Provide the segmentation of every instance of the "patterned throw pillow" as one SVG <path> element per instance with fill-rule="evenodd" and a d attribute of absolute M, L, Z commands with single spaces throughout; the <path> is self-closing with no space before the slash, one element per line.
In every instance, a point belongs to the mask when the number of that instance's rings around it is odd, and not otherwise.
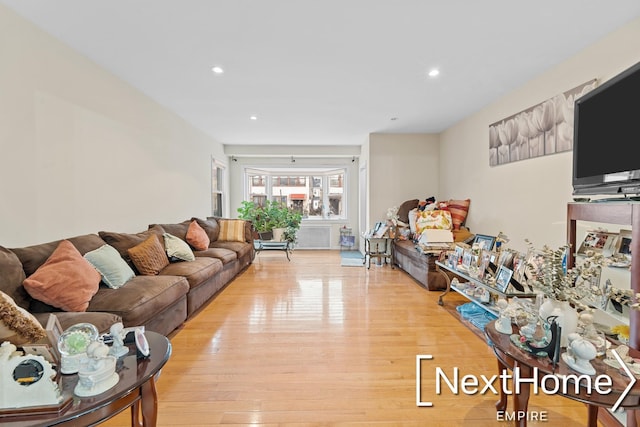
<path fill-rule="evenodd" d="M 23 284 L 28 293 L 35 299 L 69 312 L 83 312 L 87 310 L 90 300 L 98 290 L 101 277 L 97 270 L 84 258 L 70 241 L 63 240 L 45 262 L 30 276 L 25 279 Z"/>
<path fill-rule="evenodd" d="M 191 249 L 187 243 L 181 239 L 175 236 L 168 233 L 163 234 L 164 240 L 165 250 L 170 260 L 187 261 L 195 261 L 195 257 Z"/>
<path fill-rule="evenodd" d="M 15 345 L 19 345 L 27 343 L 33 343 L 46 337 L 45 330 L 36 319 L 34 316 L 21 307 L 17 306 L 13 299 L 8 295 L 0 290 L 0 342 L 8 341 Z"/>
<path fill-rule="evenodd" d="M 223 241 L 233 241 L 244 242 L 245 238 L 244 234 L 245 222 L 244 220 L 226 219 L 219 219 L 220 232 L 219 235 L 218 240 Z"/>
<path fill-rule="evenodd" d="M 439 229 L 452 230 L 452 218 L 450 212 L 445 210 L 432 210 L 430 211 L 417 211 L 416 227 L 416 231 L 419 235 L 426 229 Z"/>
<path fill-rule="evenodd" d="M 461 226 L 465 223 L 468 214 L 470 203 L 470 199 L 461 200 L 457 200 L 451 199 L 446 202 L 447 208 L 446 208 L 451 214 L 453 225 L 453 230 L 459 230 Z"/>
<path fill-rule="evenodd" d="M 84 258 L 88 260 L 100 274 L 104 283 L 110 288 L 117 289 L 125 284 L 129 280 L 135 276 L 134 272 L 124 259 L 120 255 L 116 249 L 109 245 L 105 244 L 99 248 L 89 252 L 85 253 Z"/>
<path fill-rule="evenodd" d="M 210 240 L 207 234 L 204 230 L 198 223 L 196 220 L 192 220 L 189 226 L 186 236 L 186 241 L 195 249 L 199 251 L 203 251 L 209 248 Z"/>
<path fill-rule="evenodd" d="M 142 275 L 156 275 L 169 264 L 169 260 L 161 243 L 157 235 L 152 234 L 143 242 L 129 249 L 128 250 L 128 254 L 137 270 Z"/>

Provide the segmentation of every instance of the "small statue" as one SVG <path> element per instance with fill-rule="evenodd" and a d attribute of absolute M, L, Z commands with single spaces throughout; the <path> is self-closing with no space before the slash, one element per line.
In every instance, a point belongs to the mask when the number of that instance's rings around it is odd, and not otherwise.
<path fill-rule="evenodd" d="M 594 375 L 596 372 L 595 368 L 591 365 L 590 361 L 596 357 L 596 348 L 591 342 L 576 334 L 577 336 L 571 334 L 568 351 L 562 354 L 562 358 L 568 366 L 577 371 L 589 375 Z"/>
<path fill-rule="evenodd" d="M 499 316 L 495 323 L 495 327 L 498 332 L 509 335 L 513 333 L 513 329 L 512 325 L 511 318 L 505 314 L 505 311 L 508 306 L 507 300 L 503 298 L 499 298 L 496 303 L 499 310 Z"/>
<path fill-rule="evenodd" d="M 112 325 L 110 329 L 110 334 L 113 340 L 113 343 L 110 351 L 108 352 L 117 358 L 119 358 L 127 354 L 129 350 L 124 344 L 123 324 L 121 322 L 117 322 Z"/>
<path fill-rule="evenodd" d="M 102 393 L 115 385 L 119 380 L 119 376 L 115 371 L 117 358 L 109 354 L 109 347 L 101 341 L 93 341 L 87 348 L 88 361 L 82 365 L 78 373 L 78 382 L 73 392 L 80 397 L 91 396 Z"/>

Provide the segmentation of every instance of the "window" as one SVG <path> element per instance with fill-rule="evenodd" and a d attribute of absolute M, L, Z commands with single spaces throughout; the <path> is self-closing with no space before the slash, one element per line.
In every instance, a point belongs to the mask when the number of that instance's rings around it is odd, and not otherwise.
<path fill-rule="evenodd" d="M 346 217 L 345 183 L 346 169 L 319 169 L 315 168 L 312 172 L 301 169 L 287 169 L 286 174 L 279 170 L 246 170 L 245 175 L 248 185 L 244 200 L 252 200 L 258 204 L 263 204 L 266 199 L 283 203 L 289 207 L 302 213 L 304 219 L 342 219 Z"/>
<path fill-rule="evenodd" d="M 211 212 L 212 216 L 217 217 L 223 217 L 223 195 L 224 197 L 223 188 L 223 181 L 224 169 L 220 163 L 216 162 L 213 156 L 211 160 L 211 165 L 212 169 L 211 176 L 212 183 L 211 188 L 212 194 L 211 199 L 212 207 Z"/>

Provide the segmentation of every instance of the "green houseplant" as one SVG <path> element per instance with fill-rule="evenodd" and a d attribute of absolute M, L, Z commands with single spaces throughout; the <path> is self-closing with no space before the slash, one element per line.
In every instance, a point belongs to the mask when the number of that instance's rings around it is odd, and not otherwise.
<path fill-rule="evenodd" d="M 284 203 L 267 200 L 263 205 L 259 205 L 252 201 L 243 201 L 240 207 L 237 209 L 239 218 L 249 221 L 253 224 L 254 229 L 260 236 L 261 240 L 271 240 L 272 236 L 268 235 L 278 228 L 284 229 L 283 234 L 283 240 L 292 243 L 296 242 L 296 234 L 300 227 L 302 216 L 300 213 L 287 207 Z"/>

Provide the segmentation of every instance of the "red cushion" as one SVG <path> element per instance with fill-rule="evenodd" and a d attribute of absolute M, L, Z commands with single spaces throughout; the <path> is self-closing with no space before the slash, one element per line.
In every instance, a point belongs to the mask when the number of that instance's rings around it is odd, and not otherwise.
<path fill-rule="evenodd" d="M 98 290 L 101 277 L 98 271 L 84 258 L 70 241 L 63 240 L 45 262 L 30 276 L 24 280 L 23 284 L 28 293 L 35 299 L 66 311 L 75 312 L 82 312 L 87 310 L 90 300 Z"/>

